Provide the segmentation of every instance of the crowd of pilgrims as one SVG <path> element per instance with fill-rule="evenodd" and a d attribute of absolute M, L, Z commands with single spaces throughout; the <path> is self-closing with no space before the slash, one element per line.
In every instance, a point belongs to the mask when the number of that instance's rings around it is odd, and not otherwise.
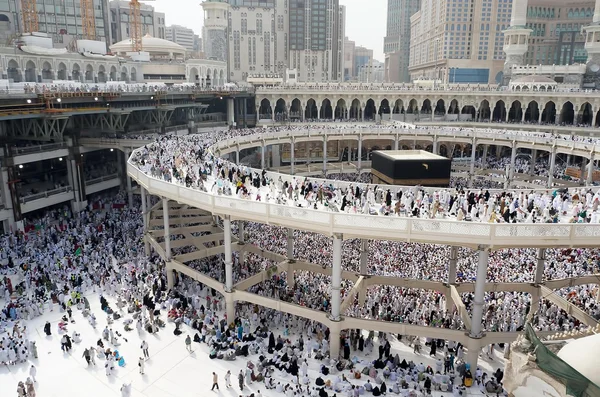
<path fill-rule="evenodd" d="M 241 372 L 241 385 L 262 380 L 267 388 L 289 396 L 333 394 L 340 391 L 353 397 L 368 389 L 375 395 L 386 389 L 417 397 L 432 389 L 451 390 L 456 396 L 465 391 L 460 387 L 471 374 L 483 387 L 501 391 L 501 372 L 486 378 L 480 369 L 467 369 L 462 360 L 464 352 L 455 342 L 351 331 L 342 334 L 340 357 L 329 357 L 329 330 L 317 322 L 255 306 L 237 304 L 235 320 L 222 315 L 224 301 L 216 292 L 184 276 L 177 277 L 175 290 L 167 291 L 164 264 L 158 256 L 145 256 L 142 242 L 143 228 L 139 202 L 123 207 L 125 194 L 99 198 L 99 210 L 92 206 L 79 213 L 72 213 L 68 207 L 49 211 L 28 223 L 36 226 L 27 233 L 11 233 L 0 237 L 0 272 L 4 275 L 19 274 L 19 284 L 13 285 L 10 277 L 2 277 L 0 284 L 1 309 L 0 314 L 0 364 L 20 365 L 37 358 L 37 348 L 27 329 L 27 320 L 57 309 L 64 315 L 58 325 L 61 347 L 69 350 L 79 339 L 78 333 L 66 331 L 74 309 L 81 311 L 93 327 L 120 320 L 111 306 L 126 308 L 132 319 L 121 320 L 126 332 L 134 327 L 151 332 L 161 332 L 168 324 L 177 335 L 185 325 L 193 328 L 195 342 L 208 343 L 207 353 L 214 359 L 232 359 L 239 356 L 249 356 Z M 164 138 L 134 154 L 134 161 L 145 170 L 166 179 L 209 190 L 208 179 L 217 184 L 219 172 L 225 190 L 231 165 L 206 153 L 206 147 L 214 142 L 215 136 Z M 363 304 L 355 298 L 345 314 L 351 316 L 463 330 L 464 324 L 455 309 L 448 311 L 444 296 L 437 292 L 387 286 L 370 286 Z M 368 272 L 378 275 L 446 282 L 449 248 L 445 246 L 385 241 L 369 241 Z M 293 275 L 294 285 L 288 285 L 286 272 L 272 274 L 269 279 L 250 288 L 251 292 L 299 304 L 316 310 L 327 311 L 330 301 L 330 277 L 317 272 L 297 272 Z M 491 331 L 512 331 L 521 329 L 531 306 L 531 296 L 516 292 L 488 292 L 485 298 L 484 329 Z M 537 253 L 531 249 L 505 249 L 491 252 L 487 277 L 489 282 L 532 282 Z M 599 273 L 599 249 L 548 249 L 544 278 L 551 280 Z M 294 258 L 326 267 L 331 265 L 331 241 L 326 236 L 294 230 Z M 246 243 L 286 256 L 287 230 L 276 226 L 245 222 Z M 544 299 L 531 321 L 537 330 L 565 330 L 580 329 L 586 326 Z M 91 361 L 95 356 L 105 359 L 106 376 L 111 376 L 114 366 L 125 362 L 117 348 L 121 334 L 104 329 L 103 338 L 84 350 Z M 595 318 L 600 318 L 597 285 L 584 285 L 556 291 Z M 234 277 L 237 282 L 277 264 L 255 252 L 234 252 Z M 418 354 L 424 341 L 436 360 L 436 368 L 427 367 L 415 360 L 407 362 L 391 352 L 388 340 L 398 338 L 410 344 Z M 582 205 L 596 211 L 597 193 L 581 191 L 577 200 L 571 192 L 558 193 L 546 205 L 562 210 Z M 462 247 L 459 251 L 457 282 L 473 282 L 476 276 L 477 254 Z M 186 264 L 224 283 L 223 256 L 215 256 Z M 344 270 L 359 272 L 360 240 L 343 240 L 342 259 Z M 307 375 L 308 358 L 321 360 L 320 377 L 315 381 Z M 28 381 L 18 384 L 17 392 L 20 396 L 36 394 L 32 382 Z M 91 313 L 86 296 L 101 300 L 103 313 Z M 370 200 L 388 201 L 388 193 L 364 189 Z M 346 296 L 354 283 L 344 279 L 342 296 Z M 473 294 L 463 294 L 463 300 L 470 312 Z M 418 190 L 413 193 L 418 200 L 426 201 L 425 194 Z M 494 357 L 494 347 L 486 347 L 482 353 Z M 264 174 L 253 176 L 262 184 L 267 182 Z M 296 375 L 281 383 L 282 373 Z M 184 253 L 188 247 L 173 249 L 175 255 Z M 49 322 L 43 330 L 52 335 Z M 230 138 L 241 132 L 226 132 Z M 29 373 L 35 381 L 35 366 Z M 369 356 L 379 350 L 379 358 Z M 517 201 L 526 197 L 514 194 Z"/>

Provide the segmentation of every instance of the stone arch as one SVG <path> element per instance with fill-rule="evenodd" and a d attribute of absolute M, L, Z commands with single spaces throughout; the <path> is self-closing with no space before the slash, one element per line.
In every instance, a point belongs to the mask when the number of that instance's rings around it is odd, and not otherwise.
<path fill-rule="evenodd" d="M 556 105 L 553 101 L 549 101 L 544 105 L 544 109 L 542 113 L 542 122 L 554 124 L 556 121 Z"/>
<path fill-rule="evenodd" d="M 301 102 L 298 98 L 294 98 L 291 103 L 291 106 L 289 116 L 290 118 L 299 119 L 301 118 L 302 106 Z"/>
<path fill-rule="evenodd" d="M 590 126 L 592 125 L 594 114 L 592 106 L 589 102 L 586 102 L 580 106 L 577 122 L 578 124 Z"/>
<path fill-rule="evenodd" d="M 461 110 L 461 114 L 464 115 L 470 114 L 471 116 L 471 120 L 474 120 L 476 116 L 476 110 L 474 106 L 472 105 L 465 105 Z"/>
<path fill-rule="evenodd" d="M 331 100 L 327 98 L 326 98 L 322 100 L 320 107 L 319 114 L 319 118 L 322 119 L 332 119 L 333 117 L 333 110 L 331 102 Z"/>
<path fill-rule="evenodd" d="M 85 68 L 85 77 L 84 81 L 87 82 L 94 82 L 94 70 L 93 65 L 89 64 L 87 64 Z"/>
<path fill-rule="evenodd" d="M 82 76 L 81 75 L 81 69 L 78 63 L 74 63 L 72 67 L 72 80 L 75 81 L 81 81 Z"/>
<path fill-rule="evenodd" d="M 54 74 L 50 63 L 51 62 L 45 61 L 42 66 L 42 79 L 45 80 L 52 80 L 54 76 L 52 75 Z"/>
<path fill-rule="evenodd" d="M 363 111 L 364 115 L 364 120 L 370 120 L 375 119 L 376 113 L 376 108 L 375 101 L 371 98 L 369 98 L 366 103 Z"/>
<path fill-rule="evenodd" d="M 499 100 L 495 105 L 492 115 L 492 119 L 493 121 L 497 121 L 504 122 L 506 119 L 506 105 L 504 101 L 503 100 Z"/>
<path fill-rule="evenodd" d="M 12 79 L 14 83 L 15 82 L 21 82 L 22 80 L 21 73 L 19 65 L 17 61 L 13 59 L 10 59 L 7 65 L 7 75 L 8 79 Z"/>
<path fill-rule="evenodd" d="M 121 70 L 120 81 L 128 81 L 128 70 L 124 65 Z"/>
<path fill-rule="evenodd" d="M 569 101 L 568 101 L 563 104 L 563 105 L 561 109 L 559 122 L 562 124 L 572 125 L 574 123 L 575 119 L 575 112 L 573 103 Z"/>
<path fill-rule="evenodd" d="M 115 66 L 111 66 L 110 70 L 110 74 L 109 77 L 110 81 L 116 81 L 117 79 L 117 70 Z"/>
<path fill-rule="evenodd" d="M 259 114 L 262 116 L 266 116 L 264 117 L 259 117 L 262 118 L 266 118 L 271 119 L 272 117 L 272 109 L 271 104 L 269 99 L 265 98 L 261 100 L 259 110 Z"/>
<path fill-rule="evenodd" d="M 334 112 L 334 118 L 337 119 L 345 119 L 347 118 L 347 114 L 346 103 L 344 99 L 341 98 L 337 100 L 336 106 Z"/>
<path fill-rule="evenodd" d="M 285 100 L 283 98 L 279 98 L 276 102 L 274 111 L 276 120 L 285 120 L 288 118 L 287 115 L 287 109 Z"/>
<path fill-rule="evenodd" d="M 404 104 L 402 99 L 398 99 L 394 102 L 393 113 L 395 114 L 399 114 L 404 113 Z"/>
<path fill-rule="evenodd" d="M 511 107 L 509 111 L 508 117 L 508 121 L 516 122 L 520 122 L 522 118 L 522 106 L 520 101 L 516 100 L 512 102 Z"/>
<path fill-rule="evenodd" d="M 196 67 L 192 67 L 189 72 L 188 81 L 192 83 L 196 83 L 196 85 L 199 81 L 200 75 L 200 73 Z"/>
<path fill-rule="evenodd" d="M 599 127 L 600 125 L 600 111 L 599 109 L 596 113 L 596 121 L 594 127 Z"/>
<path fill-rule="evenodd" d="M 425 99 L 422 104 L 420 111 L 420 114 L 431 114 L 432 110 L 432 107 L 431 102 L 429 99 Z"/>
<path fill-rule="evenodd" d="M 409 102 L 408 108 L 406 111 L 406 113 L 411 114 L 417 114 L 418 112 L 418 104 L 417 100 L 413 98 Z"/>
<path fill-rule="evenodd" d="M 130 74 L 130 81 L 135 82 L 137 82 L 137 71 L 135 67 L 131 67 Z"/>
<path fill-rule="evenodd" d="M 380 105 L 378 110 L 379 116 L 380 114 L 383 119 L 383 115 L 386 114 L 391 114 L 391 110 L 388 99 L 383 99 L 380 103 Z M 386 119 L 389 119 L 389 117 L 386 117 Z"/>
<path fill-rule="evenodd" d="M 58 80 L 68 80 L 68 74 L 66 65 L 62 62 L 61 61 L 58 65 L 58 69 L 57 76 Z"/>
<path fill-rule="evenodd" d="M 360 119 L 361 117 L 361 103 L 359 99 L 355 98 L 356 99 L 352 100 L 351 105 L 349 111 L 349 118 L 354 119 Z"/>
<path fill-rule="evenodd" d="M 35 63 L 31 60 L 30 60 L 26 62 L 25 71 L 25 82 L 37 82 L 37 74 L 36 70 L 37 68 Z"/>
<path fill-rule="evenodd" d="M 446 109 L 445 102 L 443 99 L 439 99 L 436 103 L 436 105 L 434 111 L 436 115 L 440 115 L 445 116 L 446 112 Z"/>
<path fill-rule="evenodd" d="M 317 119 L 318 117 L 318 110 L 315 99 L 311 98 L 307 101 L 305 112 L 305 119 Z"/>
<path fill-rule="evenodd" d="M 489 120 L 491 116 L 491 113 L 490 104 L 488 100 L 484 100 L 480 103 L 479 114 L 479 120 Z"/>
<path fill-rule="evenodd" d="M 457 99 L 453 99 L 450 103 L 448 111 L 449 114 L 459 114 L 460 111 L 459 104 Z"/>
<path fill-rule="evenodd" d="M 532 100 L 534 101 L 530 101 L 527 107 L 525 114 L 525 121 L 528 122 L 537 123 L 539 118 L 540 113 L 539 106 L 537 102 L 538 101 Z"/>
<path fill-rule="evenodd" d="M 100 65 L 98 68 L 98 82 L 101 83 L 105 83 L 107 80 L 106 70 L 104 65 Z"/>

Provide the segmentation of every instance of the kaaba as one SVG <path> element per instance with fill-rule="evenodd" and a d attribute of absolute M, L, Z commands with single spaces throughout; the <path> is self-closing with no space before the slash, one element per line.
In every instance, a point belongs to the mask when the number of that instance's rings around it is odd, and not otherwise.
<path fill-rule="evenodd" d="M 372 164 L 371 169 L 372 183 L 394 185 L 416 185 L 440 187 L 448 187 L 450 182 L 451 166 L 451 160 L 447 158 L 429 152 L 418 150 L 380 150 L 372 152 Z"/>

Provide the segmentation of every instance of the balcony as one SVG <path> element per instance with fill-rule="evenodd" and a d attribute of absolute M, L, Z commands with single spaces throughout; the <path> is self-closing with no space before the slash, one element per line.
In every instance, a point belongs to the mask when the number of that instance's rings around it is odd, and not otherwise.
<path fill-rule="evenodd" d="M 22 196 L 20 199 L 22 213 L 26 213 L 71 200 L 74 199 L 72 187 L 67 186 L 56 189 L 48 190 L 43 192 L 26 196 Z"/>
<path fill-rule="evenodd" d="M 118 173 L 107 175 L 100 177 L 88 180 L 85 183 L 86 188 L 85 191 L 86 195 L 93 194 L 105 190 L 116 187 L 120 186 L 120 179 Z"/>

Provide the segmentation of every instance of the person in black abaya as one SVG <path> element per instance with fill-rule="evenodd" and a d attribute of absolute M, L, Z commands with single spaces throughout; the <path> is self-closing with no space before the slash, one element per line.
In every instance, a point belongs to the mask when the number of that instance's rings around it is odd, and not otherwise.
<path fill-rule="evenodd" d="M 361 335 L 358 342 L 358 350 L 362 352 L 364 349 L 364 337 Z"/>
<path fill-rule="evenodd" d="M 384 347 L 383 345 L 379 345 L 378 352 L 379 350 L 379 358 L 377 359 L 381 360 L 383 356 L 384 352 Z"/>
<path fill-rule="evenodd" d="M 269 343 L 268 348 L 270 349 L 274 349 L 276 345 L 275 342 L 274 334 L 271 332 L 269 335 Z"/>
<path fill-rule="evenodd" d="M 47 336 L 50 336 L 51 334 L 51 326 L 49 322 L 47 321 L 44 327 L 44 331 Z"/>
<path fill-rule="evenodd" d="M 430 352 L 430 356 L 435 356 L 436 354 L 436 345 L 435 341 L 432 340 Z"/>
<path fill-rule="evenodd" d="M 347 360 L 349 359 L 350 355 L 350 346 L 347 344 L 345 344 L 344 349 L 344 359 Z"/>

